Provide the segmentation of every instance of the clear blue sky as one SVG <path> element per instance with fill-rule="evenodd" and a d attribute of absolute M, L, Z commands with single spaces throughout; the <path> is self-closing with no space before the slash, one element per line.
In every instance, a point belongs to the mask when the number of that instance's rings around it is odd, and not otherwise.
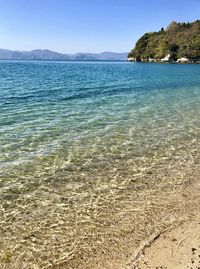
<path fill-rule="evenodd" d="M 146 32 L 159 30 L 162 26 L 165 27 L 173 20 L 186 22 L 200 19 L 200 0 L 0 0 L 0 48 L 4 48 L 16 50 L 29 50 L 37 48 L 45 49 L 46 48 L 60 52 L 68 53 L 81 52 L 97 52 L 108 51 L 125 52 L 130 50 L 141 35 Z"/>

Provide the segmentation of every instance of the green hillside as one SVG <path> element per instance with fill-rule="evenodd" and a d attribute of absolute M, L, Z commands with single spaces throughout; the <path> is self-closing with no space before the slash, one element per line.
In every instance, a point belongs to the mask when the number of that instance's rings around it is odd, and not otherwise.
<path fill-rule="evenodd" d="M 166 29 L 162 28 L 159 32 L 152 32 L 144 34 L 137 42 L 135 48 L 129 53 L 128 58 L 134 58 L 138 61 L 149 61 L 149 58 L 155 59 L 157 62 L 168 54 L 170 54 L 170 60 L 175 61 L 179 58 L 186 57 L 192 61 L 200 61 L 200 20 L 191 23 L 182 23 L 172 22 Z"/>

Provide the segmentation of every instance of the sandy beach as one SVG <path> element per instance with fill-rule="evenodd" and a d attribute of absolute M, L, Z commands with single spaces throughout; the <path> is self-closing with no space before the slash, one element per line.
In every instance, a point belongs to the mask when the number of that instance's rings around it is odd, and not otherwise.
<path fill-rule="evenodd" d="M 135 263 L 135 264 L 129 268 L 140 269 L 184 269 L 188 268 L 193 269 L 200 268 L 200 221 L 198 219 L 194 220 L 188 221 L 175 228 L 162 233 L 155 237 L 153 241 L 149 244 L 147 243 L 144 250 L 141 255 Z"/>
<path fill-rule="evenodd" d="M 125 268 L 128 269 L 182 269 L 190 268 L 191 269 L 200 269 L 200 216 L 196 216 L 196 217 L 186 221 L 181 222 L 176 227 L 176 225 L 161 231 L 157 231 L 148 238 L 142 242 L 139 248 L 137 249 Z M 198 195 L 200 188 L 200 182 L 196 181 L 192 185 L 185 189 L 185 193 L 188 193 L 188 196 Z"/>

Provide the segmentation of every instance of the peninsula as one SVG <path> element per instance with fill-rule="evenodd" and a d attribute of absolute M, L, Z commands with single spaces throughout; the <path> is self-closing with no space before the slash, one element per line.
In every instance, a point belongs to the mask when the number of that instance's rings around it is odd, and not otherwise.
<path fill-rule="evenodd" d="M 151 62 L 167 62 L 190 63 L 200 63 L 200 20 L 190 23 L 178 23 L 174 21 L 165 29 L 161 27 L 161 30 L 157 32 L 152 32 L 146 33 L 137 41 L 134 49 L 132 49 L 128 55 L 128 61 Z"/>

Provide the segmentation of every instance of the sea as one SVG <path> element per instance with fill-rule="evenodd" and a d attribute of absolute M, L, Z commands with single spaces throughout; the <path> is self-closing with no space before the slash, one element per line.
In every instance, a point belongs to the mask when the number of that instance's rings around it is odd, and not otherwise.
<path fill-rule="evenodd" d="M 189 193 L 188 189 L 199 177 L 200 165 L 200 65 L 190 64 L 167 64 L 116 62 L 109 61 L 89 62 L 42 61 L 0 61 L 0 257 L 0 268 L 27 269 L 59 268 L 66 269 L 109 269 L 127 268 L 134 252 L 141 243 L 154 233 L 182 221 L 195 216 L 199 210 L 199 201 L 194 190 Z"/>

